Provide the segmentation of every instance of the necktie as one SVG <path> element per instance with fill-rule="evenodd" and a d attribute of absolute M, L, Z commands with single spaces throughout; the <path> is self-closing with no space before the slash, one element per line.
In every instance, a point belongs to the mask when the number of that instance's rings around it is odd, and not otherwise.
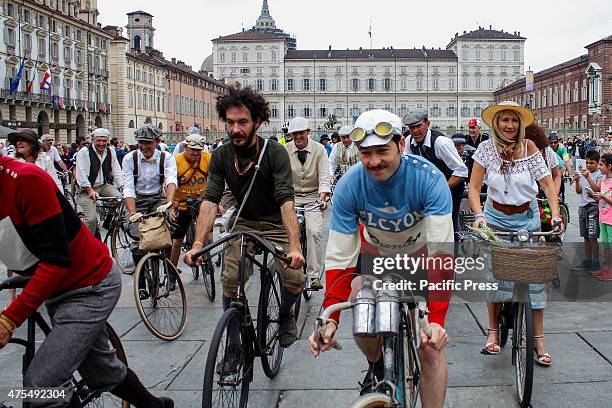
<path fill-rule="evenodd" d="M 147 159 L 144 157 L 141 158 L 141 163 L 146 163 L 155 164 L 156 162 L 157 161 L 153 158 Z"/>
<path fill-rule="evenodd" d="M 300 161 L 302 165 L 304 165 L 306 160 L 307 153 L 308 152 L 304 150 L 301 150 L 297 151 L 298 160 Z"/>

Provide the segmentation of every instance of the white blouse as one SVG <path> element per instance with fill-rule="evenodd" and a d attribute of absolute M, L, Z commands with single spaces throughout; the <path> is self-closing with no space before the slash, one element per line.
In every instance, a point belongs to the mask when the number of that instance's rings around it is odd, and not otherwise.
<path fill-rule="evenodd" d="M 41 151 L 38 155 L 36 160 L 34 164 L 41 169 L 47 172 L 53 180 L 61 193 L 63 194 L 63 187 L 58 177 L 57 172 L 50 157 L 46 153 Z M 26 160 L 20 157 L 15 159 L 22 162 L 26 162 Z"/>
<path fill-rule="evenodd" d="M 559 166 L 558 160 L 557 159 L 557 155 L 553 149 L 549 146 L 548 145 L 545 149 L 546 159 L 546 163 L 548 167 L 552 174 L 552 169 Z"/>
<path fill-rule="evenodd" d="M 501 159 L 491 138 L 481 143 L 472 158 L 486 169 L 484 180 L 488 187 L 488 197 L 501 204 L 518 206 L 531 201 L 535 198 L 538 192 L 538 187 L 536 182 L 551 174 L 539 150 L 532 155 L 515 160 L 513 165 L 510 161 Z"/>

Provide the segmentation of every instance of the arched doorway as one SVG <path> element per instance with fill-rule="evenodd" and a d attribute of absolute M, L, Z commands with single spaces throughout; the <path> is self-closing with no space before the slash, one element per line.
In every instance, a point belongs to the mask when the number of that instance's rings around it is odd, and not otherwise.
<path fill-rule="evenodd" d="M 95 126 L 96 128 L 100 128 L 103 127 L 103 122 L 100 116 L 98 114 L 95 119 Z"/>
<path fill-rule="evenodd" d="M 45 112 L 44 110 L 39 112 L 37 119 L 37 127 L 38 135 L 41 136 L 44 134 L 48 134 L 49 132 L 49 117 L 46 111 Z"/>
<path fill-rule="evenodd" d="M 134 120 L 130 120 L 128 124 L 128 128 L 133 128 L 135 127 L 134 122 Z"/>
<path fill-rule="evenodd" d="M 78 114 L 76 118 L 76 123 L 77 127 L 76 132 L 77 137 L 82 136 L 80 137 L 85 137 L 86 131 L 85 122 L 84 118 L 82 114 Z"/>

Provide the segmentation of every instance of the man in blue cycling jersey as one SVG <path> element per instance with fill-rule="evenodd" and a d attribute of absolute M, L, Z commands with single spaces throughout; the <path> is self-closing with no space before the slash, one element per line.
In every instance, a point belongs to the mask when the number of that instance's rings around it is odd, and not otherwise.
<path fill-rule="evenodd" d="M 351 168 L 339 181 L 334 197 L 333 213 L 325 263 L 327 280 L 324 307 L 346 301 L 351 294 L 351 283 L 355 274 L 360 272 L 357 266 L 361 253 L 368 252 L 377 256 L 390 257 L 400 254 L 415 256 L 426 251 L 428 258 L 450 258 L 452 253 L 453 231 L 451 194 L 443 173 L 427 160 L 415 155 L 402 156 L 405 146 L 400 117 L 384 110 L 373 110 L 363 113 L 357 120 L 351 138 L 359 146 L 360 162 Z M 433 297 L 430 291 L 428 304 L 433 335 L 429 338 L 421 330 L 420 335 L 422 343 L 418 350 L 422 373 L 421 384 L 422 407 L 443 407 L 448 375 L 444 351 L 449 339 L 443 326 L 448 306 L 448 293 Z M 369 368 L 362 386 L 362 393 L 371 392 L 373 382 L 380 381 L 384 371 L 380 337 L 354 338 L 367 359 Z M 340 313 L 334 313 L 318 345 L 313 334 L 309 339 L 312 354 L 317 357 L 319 352 L 328 350 L 335 344 L 334 335 L 338 325 Z M 445 276 L 452 277 L 452 271 L 434 266 L 426 271 L 429 282 L 441 282 Z"/>

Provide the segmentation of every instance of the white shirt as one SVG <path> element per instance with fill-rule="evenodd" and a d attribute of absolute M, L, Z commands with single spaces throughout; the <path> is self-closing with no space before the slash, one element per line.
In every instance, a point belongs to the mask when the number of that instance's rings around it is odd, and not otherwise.
<path fill-rule="evenodd" d="M 340 146 L 343 146 L 342 142 L 338 142 L 340 143 L 333 144 L 331 152 L 329 156 L 329 174 L 333 177 L 335 174 L 340 158 L 338 154 L 338 150 L 340 149 Z M 347 149 L 351 149 L 354 147 L 354 143 L 352 141 L 351 144 Z M 359 161 L 359 157 L 357 154 L 357 158 Z"/>
<path fill-rule="evenodd" d="M 123 193 L 125 198 L 136 198 L 136 193 L 143 195 L 154 195 L 160 193 L 160 180 L 159 165 L 161 156 L 161 152 L 156 149 L 152 157 L 153 163 L 144 162 L 144 157 L 140 150 L 132 151 L 125 156 L 123 162 L 123 173 L 124 189 Z M 171 184 L 178 185 L 177 178 L 177 168 L 175 158 L 170 154 L 166 153 L 164 161 L 164 188 Z M 138 175 L 137 186 L 134 186 L 134 167 L 133 158 L 134 154 L 138 154 Z"/>
<path fill-rule="evenodd" d="M 57 171 L 55 169 L 51 160 L 48 155 L 44 152 L 40 152 L 38 155 L 36 160 L 34 164 L 49 174 L 55 183 L 61 193 L 63 194 L 63 187 L 57 175 Z M 26 160 L 22 158 L 17 158 L 15 159 L 22 162 L 26 162 Z"/>
<path fill-rule="evenodd" d="M 547 165 L 552 174 L 552 169 L 559 166 L 558 163 L 557 156 L 554 150 L 549 146 L 548 145 L 545 149 L 546 159 Z"/>
<path fill-rule="evenodd" d="M 453 176 L 464 178 L 468 178 L 468 171 L 467 167 L 461 159 L 457 151 L 453 141 L 449 138 L 444 136 L 441 136 L 436 139 L 435 148 L 435 156 L 444 162 L 452 172 Z M 410 138 L 410 143 L 406 143 L 404 154 L 414 154 L 413 152 L 412 147 L 417 145 L 417 143 L 412 136 Z M 431 129 L 428 129 L 427 133 L 423 142 L 423 145 L 431 148 Z"/>
<path fill-rule="evenodd" d="M 56 147 L 52 145 L 51 144 L 50 150 L 47 152 L 46 152 L 49 157 L 52 161 L 53 162 L 62 163 L 62 160 L 58 151 Z"/>
<path fill-rule="evenodd" d="M 89 180 L 90 164 L 89 148 L 81 148 L 76 154 L 76 180 L 78 185 L 83 189 L 90 187 L 99 187 L 105 184 L 102 168 L 102 164 L 106 158 L 108 149 L 105 149 L 101 156 L 93 146 L 93 148 L 100 162 L 100 167 L 95 181 L 93 186 L 92 186 Z M 120 165 L 113 147 L 110 148 L 111 156 L 111 166 L 113 177 L 113 184 L 119 187 L 123 187 L 123 177 Z"/>
<path fill-rule="evenodd" d="M 174 158 L 184 151 L 184 146 L 185 142 L 183 140 L 176 145 L 174 150 L 173 153 Z"/>
<path fill-rule="evenodd" d="M 501 204 L 518 206 L 534 200 L 538 192 L 538 187 L 536 182 L 551 174 L 540 152 L 536 151 L 533 155 L 514 160 L 514 165 L 510 165 L 510 162 L 501 159 L 491 139 L 481 143 L 472 158 L 486 169 L 484 180 L 488 187 L 487 193 L 489 198 Z M 501 168 L 503 162 L 507 172 L 502 173 Z"/>

